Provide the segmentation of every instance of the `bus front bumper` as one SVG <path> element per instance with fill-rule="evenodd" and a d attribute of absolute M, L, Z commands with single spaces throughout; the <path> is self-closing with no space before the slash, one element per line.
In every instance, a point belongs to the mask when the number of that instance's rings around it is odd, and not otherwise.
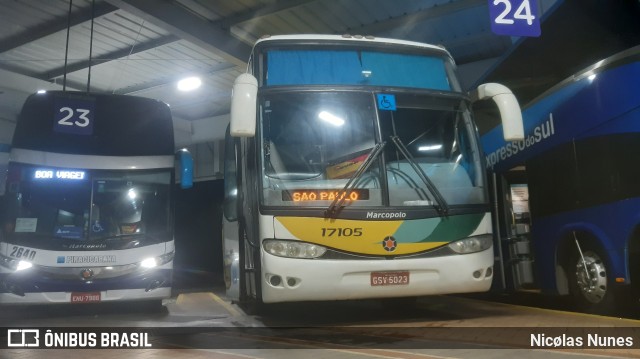
<path fill-rule="evenodd" d="M 43 304 L 70 303 L 74 304 L 131 300 L 147 300 L 167 298 L 171 296 L 172 269 L 156 269 L 107 279 L 89 280 L 53 278 L 41 275 L 38 271 L 22 273 L 0 273 L 0 304 Z M 78 272 L 82 271 L 78 267 Z"/>
<path fill-rule="evenodd" d="M 493 247 L 477 253 L 426 258 L 383 260 L 315 260 L 284 258 L 263 253 L 262 274 L 262 298 L 265 303 L 296 301 L 337 300 L 418 296 L 476 292 L 484 292 L 489 290 L 492 282 L 494 257 Z M 391 278 L 388 282 L 380 280 L 381 276 Z M 408 272 L 408 277 L 405 284 L 405 276 Z"/>

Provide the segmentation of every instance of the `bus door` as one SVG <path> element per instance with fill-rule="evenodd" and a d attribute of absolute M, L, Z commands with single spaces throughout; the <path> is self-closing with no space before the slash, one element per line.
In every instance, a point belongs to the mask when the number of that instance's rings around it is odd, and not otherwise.
<path fill-rule="evenodd" d="M 533 265 L 533 258 L 531 248 L 531 219 L 529 207 L 529 194 L 525 166 L 518 166 L 504 173 L 498 174 L 491 174 L 493 204 L 494 230 L 496 245 L 496 258 L 498 262 L 495 267 L 499 274 L 494 282 L 494 287 L 499 287 L 499 289 L 513 291 L 530 287 L 534 284 Z"/>

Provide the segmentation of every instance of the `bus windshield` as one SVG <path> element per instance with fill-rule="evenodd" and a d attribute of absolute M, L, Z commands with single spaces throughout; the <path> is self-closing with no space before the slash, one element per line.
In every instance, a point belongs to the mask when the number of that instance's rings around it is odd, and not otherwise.
<path fill-rule="evenodd" d="M 8 239 L 58 238 L 82 242 L 132 235 L 166 233 L 169 229 L 169 210 L 171 175 L 170 170 L 137 172 L 123 171 L 79 170 L 11 164 L 9 175 L 9 181 L 3 230 Z"/>
<path fill-rule="evenodd" d="M 329 206 L 338 196 L 345 199 L 348 206 L 436 206 L 436 191 L 447 205 L 485 204 L 487 199 L 484 186 L 475 128 L 472 124 L 466 102 L 458 97 L 436 97 L 432 94 L 393 94 L 397 108 L 391 111 L 377 109 L 376 93 L 349 91 L 309 91 L 305 92 L 274 92 L 263 95 L 261 102 L 262 142 L 263 200 L 267 206 Z M 383 150 L 347 190 L 342 189 L 365 161 L 376 144 L 385 143 Z M 435 191 L 426 184 L 424 177 L 434 185 Z"/>

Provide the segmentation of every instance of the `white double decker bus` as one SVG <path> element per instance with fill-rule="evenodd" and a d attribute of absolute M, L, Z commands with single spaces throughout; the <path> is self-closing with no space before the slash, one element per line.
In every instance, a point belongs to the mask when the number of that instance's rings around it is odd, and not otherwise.
<path fill-rule="evenodd" d="M 73 92 L 49 92 L 29 96 L 18 119 L 10 150 L 6 188 L 0 213 L 0 304 L 63 303 L 80 303 L 125 300 L 148 300 L 157 303 L 171 294 L 173 260 L 175 247 L 173 234 L 175 162 L 172 117 L 168 106 L 160 101 L 137 97 Z M 192 160 L 187 151 L 180 151 L 177 157 L 181 164 L 183 188 L 191 185 Z"/>

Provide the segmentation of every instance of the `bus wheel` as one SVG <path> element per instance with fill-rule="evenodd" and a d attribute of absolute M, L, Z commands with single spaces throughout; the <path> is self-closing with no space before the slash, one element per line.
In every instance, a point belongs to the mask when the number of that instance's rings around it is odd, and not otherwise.
<path fill-rule="evenodd" d="M 611 314 L 615 308 L 615 300 L 609 270 L 602 256 L 594 249 L 586 246 L 582 246 L 582 257 L 579 251 L 575 250 L 570 261 L 568 271 L 570 275 L 570 290 L 576 305 L 579 310 L 591 313 L 602 314 Z"/>

